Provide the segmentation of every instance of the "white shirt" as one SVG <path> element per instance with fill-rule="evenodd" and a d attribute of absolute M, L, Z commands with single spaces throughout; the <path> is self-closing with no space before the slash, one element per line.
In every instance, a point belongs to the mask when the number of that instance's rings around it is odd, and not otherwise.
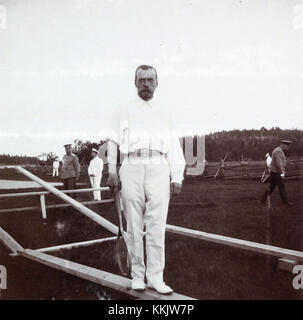
<path fill-rule="evenodd" d="M 136 99 L 124 104 L 115 110 L 112 120 L 111 127 L 112 130 L 109 138 L 117 143 L 120 148 L 120 152 L 126 155 L 131 152 L 135 152 L 141 149 L 155 150 L 167 155 L 167 159 L 169 163 L 172 182 L 182 183 L 183 179 L 183 173 L 185 165 L 184 157 L 180 143 L 179 138 L 173 134 L 173 126 L 172 119 L 169 113 L 154 99 L 146 102 L 138 96 Z"/>
<path fill-rule="evenodd" d="M 57 160 L 56 159 L 53 163 L 53 168 L 57 169 L 58 167 L 59 169 L 59 161 Z"/>
<path fill-rule="evenodd" d="M 88 173 L 89 175 L 93 175 L 97 177 L 102 175 L 103 167 L 103 160 L 99 157 L 97 156 L 91 160 L 88 169 Z"/>

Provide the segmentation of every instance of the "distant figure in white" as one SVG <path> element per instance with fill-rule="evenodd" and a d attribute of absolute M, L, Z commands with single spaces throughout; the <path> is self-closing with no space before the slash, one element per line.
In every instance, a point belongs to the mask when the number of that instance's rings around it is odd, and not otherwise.
<path fill-rule="evenodd" d="M 58 157 L 56 157 L 53 163 L 53 177 L 56 177 L 54 176 L 58 177 L 59 175 L 59 161 Z"/>
<path fill-rule="evenodd" d="M 103 165 L 103 161 L 98 155 L 98 150 L 94 148 L 93 148 L 91 152 L 92 159 L 88 168 L 88 172 L 90 179 L 92 187 L 93 188 L 100 188 L 100 185 L 102 177 Z M 94 200 L 101 200 L 101 191 L 93 191 Z"/>

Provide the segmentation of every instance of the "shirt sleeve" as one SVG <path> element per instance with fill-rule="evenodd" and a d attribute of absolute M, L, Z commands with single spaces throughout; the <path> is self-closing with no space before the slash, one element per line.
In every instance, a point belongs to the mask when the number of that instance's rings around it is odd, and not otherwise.
<path fill-rule="evenodd" d="M 107 135 L 108 140 L 112 140 L 113 141 L 117 144 L 119 145 L 121 144 L 122 130 L 123 130 L 121 124 L 122 118 L 121 120 L 122 115 L 120 110 L 117 108 L 113 110 L 112 116 L 110 122 L 110 126 L 108 136 Z"/>
<path fill-rule="evenodd" d="M 171 137 L 170 147 L 167 158 L 169 163 L 170 168 L 171 182 L 174 183 L 179 183 L 181 184 L 184 178 L 184 175 L 185 161 L 184 157 L 179 138 L 177 137 Z"/>
<path fill-rule="evenodd" d="M 102 159 L 98 157 L 98 159 L 99 160 L 95 161 L 94 167 L 94 171 L 96 176 L 100 176 L 102 175 L 103 167 L 103 163 Z"/>
<path fill-rule="evenodd" d="M 88 174 L 90 175 L 94 174 L 93 169 L 93 164 L 91 159 L 89 166 L 88 167 Z"/>
<path fill-rule="evenodd" d="M 184 171 L 186 163 L 184 157 L 183 151 L 181 145 L 179 137 L 173 132 L 174 126 L 174 121 L 172 115 L 169 116 L 170 128 L 170 141 L 169 150 L 167 156 L 167 158 L 170 168 L 171 183 L 179 183 L 181 184 L 184 178 Z"/>
<path fill-rule="evenodd" d="M 285 160 L 284 155 L 281 151 L 276 153 L 276 163 L 277 169 L 278 169 L 280 173 L 285 173 Z"/>

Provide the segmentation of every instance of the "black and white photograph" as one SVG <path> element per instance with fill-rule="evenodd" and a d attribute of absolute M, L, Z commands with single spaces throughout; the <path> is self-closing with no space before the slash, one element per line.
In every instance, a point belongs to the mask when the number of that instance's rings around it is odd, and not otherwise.
<path fill-rule="evenodd" d="M 104 319 L 178 317 L 198 315 L 198 300 L 303 300 L 303 0 L 0 0 L 0 300 L 102 300 Z M 143 300 L 148 300 L 150 304 L 142 306 Z"/>

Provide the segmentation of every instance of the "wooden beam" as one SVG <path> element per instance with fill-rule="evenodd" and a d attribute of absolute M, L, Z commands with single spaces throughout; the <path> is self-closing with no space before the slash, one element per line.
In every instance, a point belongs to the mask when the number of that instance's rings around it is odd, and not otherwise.
<path fill-rule="evenodd" d="M 278 247 L 239 239 L 208 233 L 180 227 L 171 225 L 166 225 L 166 230 L 176 234 L 188 236 L 194 238 L 200 239 L 217 243 L 231 246 L 237 248 L 253 251 L 254 252 L 272 256 L 275 256 L 292 260 L 296 260 L 303 261 L 303 252 Z"/>
<path fill-rule="evenodd" d="M 40 195 L 38 196 L 42 195 L 45 195 L 50 193 L 47 191 L 40 191 L 38 192 L 25 192 L 4 194 L 0 194 L 0 198 L 7 198 L 24 197 L 33 196 Z"/>
<path fill-rule="evenodd" d="M 16 165 L 0 165 L 0 169 L 15 169 L 16 167 Z"/>
<path fill-rule="evenodd" d="M 46 195 L 52 193 L 48 191 L 38 191 L 36 192 L 30 192 L 14 193 L 4 194 L 0 194 L 0 198 L 20 197 L 24 197 L 40 195 Z M 110 190 L 109 187 L 104 187 L 100 188 L 87 188 L 83 189 L 67 190 L 61 190 L 61 192 L 66 193 L 81 193 L 97 191 L 106 191 Z"/>
<path fill-rule="evenodd" d="M 43 219 L 47 219 L 46 211 L 45 200 L 45 195 L 40 195 L 40 201 L 42 216 Z"/>
<path fill-rule="evenodd" d="M 9 213 L 14 212 L 27 211 L 40 210 L 41 208 L 37 206 L 34 206 L 30 207 L 16 208 L 4 209 L 0 209 L 0 214 L 3 213 Z M 107 200 L 103 200 L 97 201 L 93 200 L 81 202 L 83 205 L 98 204 L 107 203 L 111 203 L 115 201 L 114 199 L 105 199 Z M 67 207 L 71 206 L 71 204 L 65 203 L 62 204 L 46 205 L 45 208 L 48 209 L 58 208 Z"/>
<path fill-rule="evenodd" d="M 24 250 L 24 248 L 14 239 L 4 230 L 0 227 L 0 241 L 15 255 L 17 255 L 17 251 L 21 251 L 20 252 Z"/>
<path fill-rule="evenodd" d="M 92 240 L 79 242 L 61 245 L 37 249 L 34 251 L 45 252 L 51 252 L 58 251 L 64 249 L 69 249 L 82 247 L 86 247 L 91 245 L 98 244 L 115 240 L 117 238 L 115 235 L 114 237 L 110 237 L 106 238 Z"/>
<path fill-rule="evenodd" d="M 130 289 L 131 281 L 130 279 L 113 274 L 90 267 L 84 265 L 36 251 L 34 250 L 27 249 L 19 253 L 24 257 L 43 264 L 47 266 L 72 275 L 118 291 L 137 298 L 149 300 L 194 300 L 193 298 L 182 295 L 175 293 L 171 295 L 167 296 L 159 294 L 153 290 L 147 289 L 143 292 L 140 292 Z"/>
<path fill-rule="evenodd" d="M 118 227 L 111 223 L 111 222 L 100 216 L 93 211 L 86 207 L 82 204 L 68 196 L 61 191 L 52 186 L 48 183 L 37 177 L 28 171 L 23 168 L 17 165 L 16 169 L 32 180 L 38 183 L 46 189 L 63 200 L 64 201 L 68 203 L 72 206 L 91 219 L 111 232 L 115 234 L 118 234 Z"/>
<path fill-rule="evenodd" d="M 99 188 L 88 188 L 82 189 L 66 190 L 62 190 L 63 193 L 84 193 L 96 191 L 108 191 L 111 189 L 108 187 L 101 187 Z"/>

